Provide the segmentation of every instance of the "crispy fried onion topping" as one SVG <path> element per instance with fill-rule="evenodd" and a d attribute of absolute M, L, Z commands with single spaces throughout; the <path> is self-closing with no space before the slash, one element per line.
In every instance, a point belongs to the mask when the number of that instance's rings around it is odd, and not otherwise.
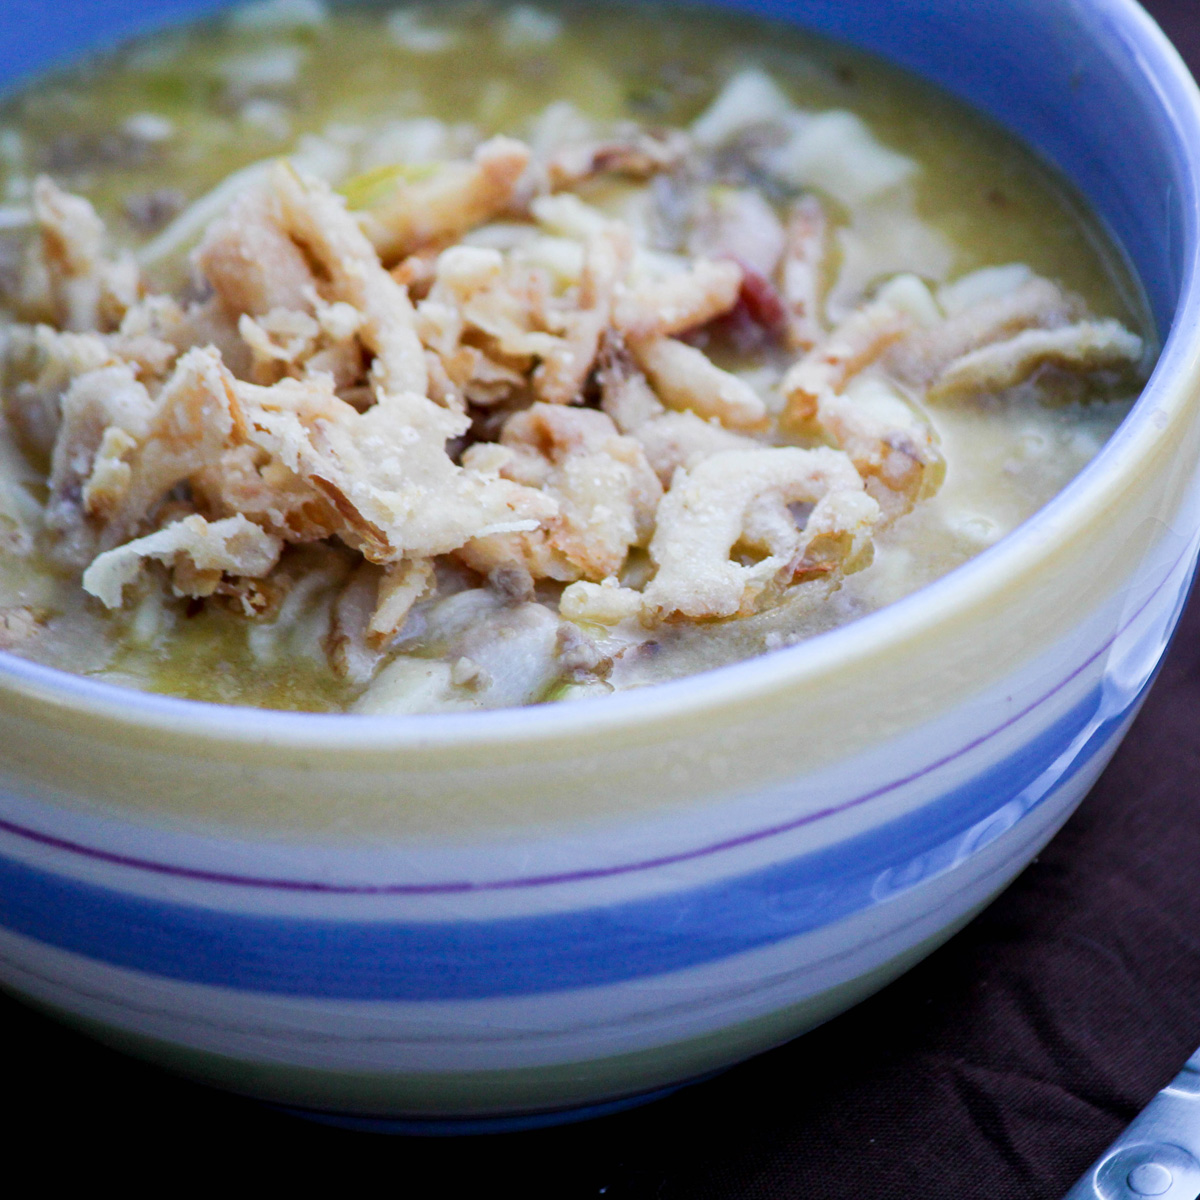
<path fill-rule="evenodd" d="M 136 303 L 142 291 L 138 268 L 130 255 L 109 256 L 105 226 L 88 200 L 62 191 L 48 177 L 38 179 L 34 189 L 34 214 L 39 230 L 43 272 L 42 307 L 59 328 L 72 331 L 98 330 L 107 332 L 118 327 L 126 312 Z"/>
<path fill-rule="evenodd" d="M 266 461 L 283 467 L 327 504 L 333 532 L 371 561 L 386 564 L 405 558 L 447 554 L 474 537 L 533 530 L 557 511 L 552 497 L 500 477 L 499 473 L 457 466 L 445 452 L 446 441 L 466 431 L 467 419 L 411 392 L 388 396 L 362 414 L 337 398 L 328 379 L 305 383 L 287 380 L 271 388 L 236 382 L 235 392 L 245 411 L 248 442 L 265 453 Z"/>
<path fill-rule="evenodd" d="M 886 285 L 875 299 L 847 317 L 792 367 L 781 385 L 787 398 L 786 419 L 795 427 L 823 435 L 847 453 L 860 473 L 873 483 L 872 491 L 892 515 L 908 510 L 919 499 L 937 489 L 944 468 L 932 425 L 895 389 L 882 382 L 868 398 L 849 389 L 898 342 L 938 321 L 936 304 L 926 285 L 913 276 L 900 276 Z"/>
<path fill-rule="evenodd" d="M 1082 303 L 1024 268 L 1001 268 L 975 273 L 935 296 L 922 281 L 911 275 L 898 276 L 818 341 L 790 370 L 781 385 L 787 399 L 786 420 L 795 428 L 819 434 L 847 452 L 890 519 L 902 514 L 939 487 L 945 468 L 933 426 L 920 401 L 947 402 L 1006 391 L 1028 381 L 1046 367 L 1077 374 L 1131 373 L 1144 357 L 1144 342 L 1114 321 L 1081 321 Z"/>
<path fill-rule="evenodd" d="M 468 160 L 382 166 L 335 189 L 284 164 L 256 169 L 203 235 L 191 258 L 200 299 L 149 294 L 131 256 L 114 251 L 94 207 L 44 179 L 35 186 L 28 268 L 12 304 L 25 322 L 5 335 L 5 415 L 30 458 L 46 467 L 45 548 L 104 605 L 116 609 L 157 578 L 181 598 L 221 598 L 248 618 L 274 620 L 306 554 L 286 547 L 332 542 L 319 553 L 338 563 L 324 647 L 335 672 L 365 684 L 442 587 L 464 588 L 504 613 L 558 603 L 563 619 L 626 628 L 742 616 L 772 603 L 793 583 L 838 580 L 870 562 L 874 534 L 937 490 L 945 470 L 936 430 L 937 405 L 966 404 L 1054 377 L 1133 381 L 1146 354 L 1142 341 L 1115 321 L 1092 318 L 1080 301 L 1021 265 L 979 271 L 935 291 L 914 273 L 894 276 L 831 324 L 824 297 L 837 272 L 835 219 L 816 194 L 758 188 L 753 170 L 733 187 L 723 179 L 738 157 L 723 139 L 588 124 L 575 138 L 536 150 L 504 136 L 481 142 Z M 564 638 L 539 615 L 536 636 L 566 662 L 609 661 L 577 631 Z M 453 670 L 482 692 L 494 686 L 475 642 Z"/>
<path fill-rule="evenodd" d="M 157 531 L 99 555 L 83 574 L 83 587 L 112 609 L 121 605 L 123 589 L 135 580 L 144 562 L 155 559 L 172 568 L 172 587 L 176 595 L 199 598 L 212 595 L 227 576 L 265 577 L 277 563 L 284 543 L 240 515 L 211 523 L 194 513 Z"/>
<path fill-rule="evenodd" d="M 846 455 L 827 448 L 811 449 L 785 448 L 722 451 L 678 471 L 660 507 L 650 555 L 658 570 L 643 596 L 644 611 L 658 617 L 726 617 L 751 613 L 767 588 L 833 572 L 858 570 L 871 560 L 871 532 L 879 516 L 878 505 L 865 493 L 863 481 Z M 798 504 L 815 505 L 801 528 L 790 506 Z"/>
<path fill-rule="evenodd" d="M 460 245 L 444 251 L 437 260 L 432 287 L 418 308 L 418 328 L 428 352 L 434 385 L 442 397 L 461 406 L 464 401 L 486 406 L 529 393 L 548 403 L 565 404 L 579 401 L 596 362 L 602 337 L 611 324 L 615 290 L 627 267 L 631 246 L 625 230 L 604 227 L 588 238 L 579 261 L 578 277 L 560 292 L 551 269 L 537 258 L 538 244 L 527 246 L 523 255 L 504 255 L 498 249 Z"/>
<path fill-rule="evenodd" d="M 477 443 L 464 456 L 464 464 L 491 470 L 554 498 L 558 513 L 533 532 L 494 535 L 473 540 L 458 553 L 463 562 L 484 575 L 514 563 L 524 567 L 534 579 L 602 579 L 619 572 L 631 547 L 648 544 L 663 489 L 637 440 L 620 435 L 611 419 L 599 411 L 538 403 L 508 419 L 499 444 Z"/>
<path fill-rule="evenodd" d="M 458 240 L 465 232 L 502 212 L 510 204 L 531 157 L 528 147 L 512 138 L 497 137 L 479 146 L 470 162 L 449 162 L 432 165 L 387 167 L 350 182 L 346 189 L 352 205 L 360 211 L 362 227 L 382 258 L 391 264 L 429 244 Z"/>
<path fill-rule="evenodd" d="M 347 387 L 357 382 L 365 359 L 372 363 L 363 382 L 372 393 L 409 391 L 424 395 L 428 388 L 424 351 L 415 330 L 415 315 L 406 290 L 384 270 L 372 246 L 338 197 L 317 179 L 304 178 L 282 163 L 273 170 L 265 184 L 244 194 L 209 231 L 194 258 L 250 348 L 259 382 L 273 382 L 272 375 L 330 375 Z"/>

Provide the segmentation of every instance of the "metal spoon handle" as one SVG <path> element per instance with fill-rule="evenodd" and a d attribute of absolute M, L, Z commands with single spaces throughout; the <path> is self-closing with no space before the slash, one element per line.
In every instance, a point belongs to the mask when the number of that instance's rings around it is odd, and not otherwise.
<path fill-rule="evenodd" d="M 1196 1200 L 1200 1195 L 1200 1049 L 1188 1061 L 1181 1073 L 1155 1097 L 1071 1190 L 1063 1200 L 1143 1200 L 1149 1196 L 1161 1200 Z"/>

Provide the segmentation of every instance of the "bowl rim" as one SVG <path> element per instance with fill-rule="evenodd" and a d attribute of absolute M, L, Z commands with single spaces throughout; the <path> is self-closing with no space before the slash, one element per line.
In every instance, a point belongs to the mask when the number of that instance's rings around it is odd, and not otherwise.
<path fill-rule="evenodd" d="M 1107 492 L 1138 469 L 1138 465 L 1169 432 L 1172 420 L 1200 389 L 1200 356 L 1185 342 L 1192 326 L 1200 326 L 1200 109 L 1200 90 L 1174 45 L 1137 0 L 1089 0 L 1097 15 L 1126 33 L 1125 48 L 1157 95 L 1163 141 L 1170 139 L 1174 158 L 1190 167 L 1181 201 L 1185 261 L 1172 323 L 1151 377 L 1129 413 L 1096 456 L 1063 490 L 1011 532 L 967 562 L 890 605 L 790 647 L 654 685 L 572 702 L 464 712 L 391 715 L 295 712 L 207 702 L 147 692 L 75 674 L 0 651 L 0 692 L 14 693 L 84 717 L 100 718 L 120 726 L 162 731 L 229 743 L 268 743 L 287 748 L 395 750 L 557 740 L 683 716 L 798 687 L 840 665 L 860 660 L 915 636 L 986 598 L 1036 546 L 1043 556 L 1049 544 L 1063 540 Z"/>

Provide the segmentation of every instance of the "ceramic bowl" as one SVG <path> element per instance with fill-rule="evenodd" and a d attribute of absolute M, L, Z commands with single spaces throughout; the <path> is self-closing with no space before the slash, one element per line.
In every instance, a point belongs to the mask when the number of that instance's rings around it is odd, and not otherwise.
<path fill-rule="evenodd" d="M 727 5 L 783 17 L 881 53 L 956 92 L 1038 147 L 1081 187 L 1125 247 L 1145 285 L 1167 346 L 1149 387 L 1108 447 L 1062 495 L 1016 532 L 963 568 L 897 605 L 790 650 L 653 689 L 570 706 L 390 719 L 256 713 L 132 693 L 3 656 L 0 679 L 0 975 L 8 988 L 117 1046 L 232 1090 L 366 1127 L 436 1131 L 507 1127 L 608 1110 L 704 1075 L 799 1034 L 882 986 L 957 930 L 1022 869 L 1067 818 L 1111 756 L 1151 683 L 1190 587 L 1200 533 L 1197 215 L 1200 97 L 1168 41 L 1131 0 L 748 0 Z M 178 0 L 123 6 L 91 0 L 60 5 L 48 32 L 42 6 L 18 0 L 0 35 L 0 68 L 9 78 L 131 27 L 212 7 Z"/>

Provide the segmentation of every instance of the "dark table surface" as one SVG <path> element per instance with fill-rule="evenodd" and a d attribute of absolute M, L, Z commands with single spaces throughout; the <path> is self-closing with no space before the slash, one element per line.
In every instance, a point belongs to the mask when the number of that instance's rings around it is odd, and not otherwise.
<path fill-rule="evenodd" d="M 834 1200 L 1056 1200 L 1200 1044 L 1200 598 L 1187 613 L 1159 682 L 1120 751 L 1083 807 L 1044 853 L 980 919 L 907 976 L 856 1009 L 798 1041 L 652 1107 L 589 1124 L 530 1134 L 451 1141 L 387 1138 L 319 1128 L 167 1076 L 116 1055 L 0 996 L 0 1075 L 8 1103 L 2 1136 L 9 1163 L 36 1147 L 47 1187 L 75 1172 L 96 1181 L 173 1191 L 181 1182 L 236 1192 L 264 1184 L 308 1191 L 378 1187 L 377 1167 L 393 1195 L 454 1198 L 495 1194 L 661 1200 Z M 1200 0 L 1146 0 L 1147 5 L 1200 72 Z"/>

